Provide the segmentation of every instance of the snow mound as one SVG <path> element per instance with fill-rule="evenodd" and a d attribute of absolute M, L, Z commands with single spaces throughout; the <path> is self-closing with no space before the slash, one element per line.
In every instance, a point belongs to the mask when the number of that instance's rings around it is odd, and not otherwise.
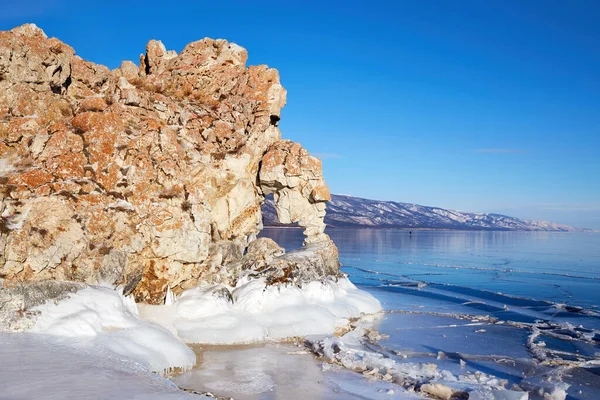
<path fill-rule="evenodd" d="M 35 308 L 41 314 L 30 332 L 47 334 L 63 338 L 65 342 L 83 348 L 100 347 L 137 362 L 153 371 L 164 371 L 176 367 L 188 369 L 194 366 L 196 362 L 195 354 L 184 343 L 162 327 L 139 319 L 137 306 L 131 297 L 125 297 L 111 288 L 99 287 L 88 287 L 73 294 L 58 303 L 48 302 Z"/>
<path fill-rule="evenodd" d="M 100 349 L 136 362 L 150 370 L 159 372 L 174 368 L 191 369 L 196 363 L 195 353 L 182 342 L 218 344 L 252 343 L 301 336 L 332 334 L 336 328 L 347 324 L 349 318 L 381 311 L 381 304 L 373 296 L 356 288 L 348 279 L 328 280 L 306 284 L 301 288 L 289 285 L 269 286 L 261 279 L 242 278 L 235 288 L 216 285 L 206 285 L 186 291 L 176 300 L 169 298 L 168 305 L 156 306 L 136 304 L 131 297 L 126 297 L 109 287 L 88 287 L 57 303 L 50 301 L 35 308 L 40 315 L 30 332 L 52 335 L 65 344 L 80 349 Z"/>
<path fill-rule="evenodd" d="M 81 345 L 77 348 L 72 345 L 72 338 L 68 342 L 57 336 L 26 333 L 0 333 L 0 358 L 2 365 L 0 369 L 0 399 L 123 399 L 156 400 L 198 400 L 207 398 L 180 391 L 176 385 L 159 375 L 150 372 L 143 366 L 97 346 L 85 346 Z"/>
<path fill-rule="evenodd" d="M 235 288 L 217 285 L 205 285 L 186 291 L 170 306 L 158 306 L 140 305 L 140 314 L 145 318 L 160 324 L 187 342 L 210 344 L 232 344 L 260 342 L 302 336 L 332 334 L 337 327 L 345 326 L 350 318 L 380 312 L 382 308 L 378 300 L 368 293 L 357 289 L 347 278 L 310 282 L 301 288 L 290 285 L 268 286 L 263 279 L 241 279 Z"/>

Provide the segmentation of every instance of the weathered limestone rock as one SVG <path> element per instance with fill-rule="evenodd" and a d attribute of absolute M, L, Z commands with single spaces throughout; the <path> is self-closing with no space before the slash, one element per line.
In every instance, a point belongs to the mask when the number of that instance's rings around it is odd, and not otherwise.
<path fill-rule="evenodd" d="M 309 275 L 337 274 L 337 251 L 324 233 L 323 217 L 329 193 L 322 176 L 320 161 L 293 142 L 282 141 L 277 124 L 287 96 L 276 70 L 264 66 L 246 67 L 247 53 L 243 48 L 223 40 L 205 39 L 188 44 L 180 54 L 167 50 L 160 41 L 149 41 L 139 67 L 127 60 L 114 70 L 82 60 L 72 48 L 30 24 L 0 33 L 0 283 L 5 287 L 43 280 L 81 281 L 92 285 L 101 282 L 122 286 L 126 294 L 133 293 L 138 301 L 161 302 L 169 285 L 176 294 L 201 282 L 230 283 L 238 272 L 247 269 L 267 268 L 280 252 L 264 240 L 248 247 L 262 227 L 260 206 L 266 193 L 274 193 L 282 222 L 297 222 L 306 229 L 307 243 L 324 243 L 330 254 L 319 258 L 324 264 Z M 294 277 L 302 275 L 306 263 L 296 263 Z"/>
<path fill-rule="evenodd" d="M 280 224 L 296 223 L 305 228 L 304 233 L 306 237 L 305 244 L 328 240 L 328 236 L 324 234 L 325 226 L 324 220 L 325 212 L 325 203 L 332 197 L 322 175 L 322 164 L 318 158 L 310 156 L 307 151 L 298 144 L 287 140 L 280 140 L 271 145 L 263 159 L 259 176 L 261 188 L 265 195 L 273 194 L 275 206 Z"/>
<path fill-rule="evenodd" d="M 237 261 L 238 262 L 229 263 L 228 268 L 228 275 L 234 277 L 238 276 L 243 271 L 261 271 L 268 267 L 276 258 L 285 254 L 285 250 L 270 238 L 259 238 L 249 244 L 246 254 Z"/>
<path fill-rule="evenodd" d="M 337 248 L 331 240 L 327 239 L 312 243 L 278 257 L 269 263 L 262 269 L 257 271 L 259 276 L 264 274 L 267 278 L 267 282 L 271 284 L 280 283 L 292 283 L 297 285 L 301 285 L 313 281 L 318 280 L 324 276 L 341 277 L 340 267 Z"/>
<path fill-rule="evenodd" d="M 227 263 L 226 278 L 220 281 L 233 286 L 237 283 L 236 278 L 243 275 L 248 275 L 253 278 L 264 278 L 268 284 L 291 284 L 299 286 L 312 281 L 319 280 L 324 277 L 341 277 L 337 246 L 330 240 L 324 240 L 309 244 L 288 253 L 270 238 L 259 238 L 250 243 L 245 254 L 240 258 L 231 262 Z"/>

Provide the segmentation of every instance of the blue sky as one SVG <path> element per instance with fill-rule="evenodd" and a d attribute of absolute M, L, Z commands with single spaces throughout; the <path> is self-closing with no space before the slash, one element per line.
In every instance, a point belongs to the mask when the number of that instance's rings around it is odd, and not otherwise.
<path fill-rule="evenodd" d="M 265 64 L 278 69 L 289 96 L 280 125 L 284 137 L 299 142 L 324 160 L 324 172 L 332 192 L 377 199 L 409 202 L 472 211 L 497 212 L 524 218 L 544 219 L 576 226 L 600 229 L 600 23 L 600 4 L 596 1 L 464 1 L 311 1 L 179 1 L 157 2 L 38 0 L 23 0 L 2 5 L 0 29 L 7 29 L 30 21 L 74 47 L 81 57 L 114 68 L 125 58 L 137 62 L 149 39 L 161 39 L 169 49 L 180 51 L 187 43 L 204 37 L 225 38 L 249 50 L 249 64 Z"/>

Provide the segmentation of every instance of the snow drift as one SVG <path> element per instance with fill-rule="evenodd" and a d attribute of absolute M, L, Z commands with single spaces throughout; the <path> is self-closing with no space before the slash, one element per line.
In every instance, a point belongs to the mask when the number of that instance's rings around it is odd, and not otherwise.
<path fill-rule="evenodd" d="M 131 297 L 126 297 L 111 288 L 103 287 L 88 287 L 73 294 L 58 303 L 48 301 L 34 310 L 40 314 L 31 332 L 46 334 L 61 338 L 65 344 L 86 349 L 99 347 L 139 363 L 152 371 L 164 371 L 176 367 L 186 369 L 193 367 L 196 362 L 195 353 L 184 343 L 223 344 L 251 343 L 280 340 L 291 337 L 333 334 L 336 328 L 347 325 L 348 318 L 357 317 L 364 313 L 376 313 L 382 310 L 379 301 L 369 294 L 356 288 L 347 278 L 316 281 L 300 287 L 289 285 L 268 286 L 263 279 L 253 279 L 241 278 L 235 288 L 218 285 L 205 285 L 186 291 L 176 301 L 169 297 L 169 305 L 156 306 L 136 304 Z"/>
<path fill-rule="evenodd" d="M 279 340 L 291 337 L 332 334 L 336 328 L 347 325 L 348 318 L 382 311 L 379 301 L 369 294 L 356 288 L 346 277 L 338 280 L 329 279 L 311 282 L 301 287 L 290 285 L 268 286 L 263 279 L 240 279 L 235 288 L 218 285 L 204 285 L 185 292 L 170 306 L 158 306 L 140 305 L 140 312 L 143 317 L 160 324 L 187 342 L 213 344 L 235 344 Z"/>

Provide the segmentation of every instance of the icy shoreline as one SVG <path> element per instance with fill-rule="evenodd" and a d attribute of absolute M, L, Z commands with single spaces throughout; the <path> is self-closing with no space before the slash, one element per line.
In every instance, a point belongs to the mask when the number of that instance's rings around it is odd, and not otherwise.
<path fill-rule="evenodd" d="M 236 286 L 206 285 L 185 292 L 177 298 L 168 296 L 166 306 L 153 306 L 138 304 L 109 287 L 87 287 L 56 303 L 51 301 L 34 308 L 40 314 L 30 332 L 17 334 L 0 334 L 0 341 L 11 348 L 0 349 L 7 366 L 18 363 L 19 353 L 28 358 L 24 363 L 42 378 L 63 374 L 64 369 L 76 379 L 94 379 L 93 373 L 80 375 L 72 365 L 100 365 L 111 374 L 126 376 L 142 375 L 141 384 L 157 387 L 156 398 L 192 396 L 177 390 L 173 383 L 160 377 L 160 373 L 177 370 L 183 373 L 170 376 L 176 384 L 195 393 L 212 392 L 219 396 L 235 394 L 241 398 L 261 398 L 261 393 L 292 389 L 293 385 L 284 389 L 274 386 L 277 379 L 290 379 L 298 365 L 303 365 L 313 371 L 306 379 L 306 386 L 314 378 L 318 383 L 310 390 L 330 398 L 334 392 L 350 396 L 376 398 L 390 392 L 401 398 L 420 398 L 424 395 L 466 397 L 477 399 L 563 399 L 568 385 L 560 381 L 548 382 L 532 379 L 523 380 L 528 386 L 513 388 L 509 381 L 477 367 L 463 370 L 464 366 L 486 361 L 482 358 L 466 356 L 457 370 L 452 359 L 460 353 L 446 355 L 441 351 L 436 355 L 394 350 L 395 346 L 377 332 L 380 326 L 399 328 L 406 332 L 394 338 L 399 343 L 410 343 L 415 340 L 424 347 L 431 342 L 431 338 L 409 334 L 417 327 L 403 316 L 423 316 L 429 324 L 447 323 L 436 328 L 449 328 L 448 334 L 462 332 L 457 326 L 463 326 L 482 338 L 500 328 L 534 330 L 538 325 L 507 323 L 483 316 L 464 316 L 468 321 L 459 324 L 460 316 L 422 313 L 412 311 L 388 310 L 383 315 L 381 303 L 372 295 L 358 288 L 347 279 L 326 279 L 309 283 L 300 288 L 292 285 L 269 286 L 261 279 L 242 278 Z M 69 366 L 55 371 L 49 366 L 57 351 L 64 354 Z M 204 343 L 202 363 L 197 363 L 196 354 L 185 343 Z M 528 352 L 546 351 L 533 331 Z M 123 388 L 133 395 L 145 392 L 139 382 L 131 385 L 125 381 Z M 67 389 L 50 381 L 42 390 L 61 393 Z M 245 392 L 247 377 L 259 377 L 263 379 Z M 288 372 L 270 369 L 273 362 L 290 366 Z M 2 378 L 17 382 L 22 378 L 4 370 Z M 238 376 L 223 375 L 233 362 L 236 366 Z M 100 392 L 113 394 L 110 387 L 94 382 Z M 11 384 L 8 394 L 20 394 L 21 385 Z M 526 360 L 516 354 L 506 360 L 522 363 Z M 193 381 L 214 376 L 219 376 L 218 382 Z M 528 368 L 545 368 L 542 364 L 531 364 Z M 541 395 L 530 397 L 525 389 Z M 30 356 L 28 348 L 35 349 L 36 356 Z M 239 356 L 248 363 L 230 359 Z M 231 348 L 236 344 L 246 344 L 241 348 Z M 462 346 L 451 346 L 457 353 Z M 258 364 L 250 356 L 263 360 Z M 304 356 L 300 364 L 293 360 Z"/>
<path fill-rule="evenodd" d="M 176 300 L 168 296 L 166 305 L 158 306 L 136 304 L 131 297 L 125 297 L 118 291 L 108 287 L 90 286 L 71 294 L 59 302 L 49 301 L 31 310 L 39 315 L 29 332 L 49 335 L 79 348 L 100 347 L 135 361 L 155 372 L 167 371 L 173 368 L 189 369 L 196 364 L 195 354 L 183 343 L 212 344 L 231 344 L 276 341 L 292 337 L 305 337 L 311 335 L 332 335 L 337 328 L 345 326 L 350 318 L 378 312 L 382 309 L 379 301 L 369 294 L 356 288 L 347 278 L 330 278 L 308 283 L 301 288 L 293 285 L 267 285 L 264 279 L 241 278 L 235 287 L 216 285 L 205 285 L 186 291 Z"/>
<path fill-rule="evenodd" d="M 158 398 L 186 398 L 191 395 L 180 391 L 169 381 L 159 376 L 175 370 L 188 371 L 197 363 L 196 355 L 186 343 L 194 343 L 227 345 L 243 343 L 275 343 L 290 337 L 327 336 L 348 324 L 348 319 L 382 310 L 379 301 L 369 294 L 356 288 L 347 278 L 331 279 L 308 283 L 301 288 L 291 285 L 268 286 L 263 279 L 243 279 L 234 287 L 207 285 L 189 290 L 176 299 L 167 297 L 167 305 L 155 306 L 136 304 L 131 297 L 124 297 L 119 291 L 109 287 L 90 286 L 80 290 L 57 302 L 48 301 L 30 310 L 38 316 L 32 328 L 22 333 L 0 333 L 0 353 L 5 367 L 21 362 L 21 368 L 34 374 L 19 375 L 3 368 L 0 379 L 13 382 L 1 392 L 0 397 L 34 397 L 43 393 L 61 399 L 70 389 L 63 385 L 65 379 L 83 380 L 82 386 L 75 385 L 84 398 L 108 396 L 127 397 L 142 396 L 147 391 L 139 386 L 148 384 Z M 93 366 L 90 371 L 80 373 L 79 368 L 89 368 L 89 363 L 99 366 L 110 375 L 143 376 L 138 383 L 124 383 L 120 391 L 115 391 L 109 382 L 91 382 L 101 375 Z M 26 390 L 25 380 L 45 380 L 45 386 Z M 85 385 L 99 388 L 97 393 L 83 393 Z M 63 354 L 62 359 L 53 366 L 58 354 Z M 53 383 L 58 376 L 58 384 Z"/>

